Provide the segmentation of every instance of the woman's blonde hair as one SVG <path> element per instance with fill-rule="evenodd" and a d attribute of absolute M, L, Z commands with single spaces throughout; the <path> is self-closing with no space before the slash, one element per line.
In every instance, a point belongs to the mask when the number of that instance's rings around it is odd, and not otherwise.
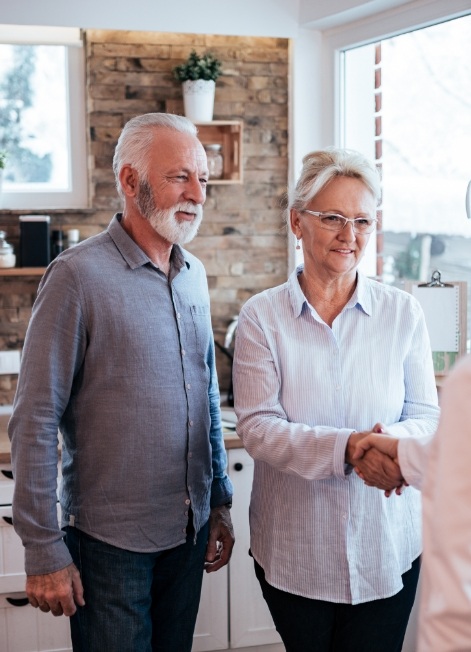
<path fill-rule="evenodd" d="M 288 191 L 283 205 L 289 210 L 293 208 L 299 211 L 303 210 L 315 196 L 327 186 L 334 178 L 341 177 L 359 178 L 371 192 L 377 202 L 379 201 L 381 194 L 380 177 L 377 169 L 374 164 L 362 154 L 354 150 L 330 147 L 323 150 L 315 151 L 308 154 L 303 158 L 303 165 L 301 173 L 295 187 Z"/>

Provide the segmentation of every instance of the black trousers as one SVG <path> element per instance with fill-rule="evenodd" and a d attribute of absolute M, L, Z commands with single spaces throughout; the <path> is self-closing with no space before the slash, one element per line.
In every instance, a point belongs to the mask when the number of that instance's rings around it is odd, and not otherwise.
<path fill-rule="evenodd" d="M 356 605 L 334 603 L 306 598 L 282 591 L 267 583 L 263 568 L 254 560 L 256 574 L 276 627 L 288 652 L 401 652 L 402 646 L 411 610 L 414 602 L 420 569 L 420 557 L 412 563 L 412 568 L 402 576 L 404 586 L 402 590 L 392 597 Z"/>

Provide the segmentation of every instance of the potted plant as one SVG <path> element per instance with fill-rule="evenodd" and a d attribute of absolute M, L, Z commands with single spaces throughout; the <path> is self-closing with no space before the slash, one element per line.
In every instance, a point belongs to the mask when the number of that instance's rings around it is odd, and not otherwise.
<path fill-rule="evenodd" d="M 199 56 L 196 51 L 192 49 L 187 61 L 173 68 L 173 73 L 176 79 L 182 83 L 185 116 L 194 122 L 209 122 L 213 119 L 215 87 L 216 80 L 222 73 L 222 63 L 210 52 Z"/>

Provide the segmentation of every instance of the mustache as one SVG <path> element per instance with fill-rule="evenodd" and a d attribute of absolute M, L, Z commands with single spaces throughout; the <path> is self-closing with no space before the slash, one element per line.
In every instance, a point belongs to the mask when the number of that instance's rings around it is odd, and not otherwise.
<path fill-rule="evenodd" d="M 191 202 L 182 202 L 175 205 L 171 209 L 174 215 L 179 212 L 193 213 L 197 219 L 202 216 L 203 209 L 201 204 L 195 204 Z"/>

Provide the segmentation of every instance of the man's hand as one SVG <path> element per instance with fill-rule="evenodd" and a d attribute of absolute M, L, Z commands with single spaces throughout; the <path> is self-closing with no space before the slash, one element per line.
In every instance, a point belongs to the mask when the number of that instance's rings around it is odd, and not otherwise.
<path fill-rule="evenodd" d="M 374 450 L 386 457 L 390 458 L 396 466 L 400 473 L 398 458 L 398 447 L 399 439 L 386 434 L 373 434 L 376 433 L 385 433 L 384 427 L 379 423 L 373 429 L 373 433 L 358 441 L 354 452 L 352 458 L 357 474 L 364 480 L 366 484 L 371 485 L 367 478 L 363 475 L 358 461 Z M 385 491 L 385 495 L 389 497 L 393 491 L 399 496 L 404 488 L 408 483 L 402 478 L 401 483 Z"/>
<path fill-rule="evenodd" d="M 352 457 L 355 460 L 361 459 L 367 451 L 373 448 L 381 453 L 385 454 L 398 464 L 398 447 L 399 439 L 389 435 L 379 434 L 371 434 L 358 442 Z"/>
<path fill-rule="evenodd" d="M 76 611 L 76 605 L 84 606 L 85 602 L 83 596 L 83 588 L 79 572 L 74 563 L 60 570 L 49 574 L 39 575 L 28 575 L 26 582 L 26 593 L 30 603 L 34 607 L 38 608 L 44 612 L 50 612 L 55 616 L 65 615 L 66 616 L 72 616 Z"/>
<path fill-rule="evenodd" d="M 369 486 L 376 487 L 385 491 L 387 496 L 394 490 L 397 490 L 405 483 L 398 465 L 392 458 L 372 447 L 365 447 L 363 454 L 355 455 L 364 440 L 376 433 L 384 431 L 381 424 L 376 424 L 371 432 L 352 433 L 348 441 L 345 456 L 346 462 L 354 466 L 356 472 L 364 481 Z"/>
<path fill-rule="evenodd" d="M 206 572 L 213 572 L 218 570 L 228 563 L 231 556 L 235 540 L 229 507 L 224 506 L 212 508 L 210 515 L 209 524 L 209 535 L 205 559 L 205 568 Z"/>

